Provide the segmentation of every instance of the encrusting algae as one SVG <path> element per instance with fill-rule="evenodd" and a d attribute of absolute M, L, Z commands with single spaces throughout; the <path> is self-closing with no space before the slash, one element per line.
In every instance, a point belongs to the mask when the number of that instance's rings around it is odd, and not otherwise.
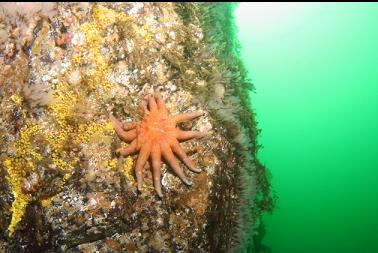
<path fill-rule="evenodd" d="M 82 146 L 87 144 L 94 135 L 112 136 L 114 132 L 112 125 L 108 120 L 101 122 L 90 121 L 83 123 L 71 122 L 70 117 L 75 117 L 73 109 L 77 104 L 86 100 L 82 93 L 87 88 L 95 92 L 101 100 L 99 95 L 103 93 L 102 87 L 106 90 L 112 89 L 112 83 L 108 81 L 107 74 L 110 68 L 109 59 L 101 53 L 100 49 L 104 40 L 101 35 L 108 26 L 116 22 L 130 20 L 126 15 L 104 7 L 93 7 L 93 22 L 88 22 L 81 25 L 80 30 L 85 36 L 85 44 L 79 47 L 79 53 L 73 56 L 71 66 L 79 67 L 83 64 L 82 57 L 89 52 L 89 56 L 94 66 L 93 70 L 85 75 L 86 83 L 80 83 L 75 86 L 63 80 L 54 85 L 53 95 L 54 101 L 46 107 L 51 111 L 52 120 L 55 124 L 44 126 L 36 122 L 31 123 L 22 128 L 19 137 L 15 144 L 15 157 L 6 159 L 3 163 L 9 174 L 8 179 L 11 185 L 14 196 L 12 207 L 12 219 L 8 229 L 9 235 L 13 234 L 17 224 L 22 218 L 26 207 L 33 198 L 32 193 L 27 193 L 22 190 L 22 184 L 27 175 L 33 172 L 38 172 L 38 162 L 44 158 L 51 160 L 51 167 L 61 170 L 63 174 L 60 184 L 62 188 L 72 174 L 75 167 L 80 161 L 79 157 L 75 154 L 69 153 L 65 148 L 68 137 L 72 136 L 72 144 Z M 41 135 L 50 149 L 47 154 L 41 154 L 30 144 L 35 135 Z M 127 180 L 134 180 L 132 176 L 132 158 L 128 157 L 120 166 Z M 14 94 L 10 99 L 18 106 L 22 106 L 22 97 Z M 108 166 L 112 168 L 118 168 L 118 159 L 108 159 Z M 69 67 L 65 72 L 71 72 L 73 67 Z M 49 202 L 46 198 L 41 200 L 45 204 Z M 37 47 L 41 46 L 42 41 L 38 40 Z"/>
<path fill-rule="evenodd" d="M 232 252 L 242 248 L 241 241 L 247 241 L 248 247 L 253 247 L 252 236 L 262 211 L 269 210 L 269 183 L 265 179 L 265 168 L 256 160 L 255 127 L 251 111 L 247 109 L 246 91 L 251 85 L 246 79 L 240 64 L 229 49 L 233 45 L 227 37 L 230 33 L 222 31 L 228 27 L 230 7 L 220 4 L 173 3 L 67 3 L 56 3 L 55 15 L 35 19 L 31 26 L 32 36 L 22 47 L 9 45 L 15 38 L 0 39 L 0 48 L 8 48 L 7 54 L 0 54 L 0 172 L 7 179 L 0 182 L 0 192 L 4 197 L 0 202 L 0 243 L 6 252 L 149 252 Z M 158 92 L 172 115 L 188 114 L 198 111 L 204 112 L 203 116 L 177 124 L 182 131 L 211 132 L 211 135 L 181 143 L 182 151 L 202 171 L 197 173 L 184 169 L 185 177 L 191 185 L 183 184 L 169 165 L 173 159 L 169 159 L 158 168 L 162 178 L 156 181 L 156 158 L 147 163 L 142 171 L 143 185 L 138 184 L 135 169 L 139 156 L 119 156 L 116 151 L 120 147 L 126 150 L 131 147 L 120 141 L 109 117 L 110 113 L 125 122 L 140 121 L 146 116 L 138 105 L 146 95 Z M 156 194 L 154 186 L 161 182 L 160 199 Z M 4 26 L 0 17 L 0 35 Z M 10 31 L 18 31 L 13 27 L 5 27 Z M 184 163 L 175 167 L 185 168 Z"/>
<path fill-rule="evenodd" d="M 31 138 L 40 132 L 40 128 L 36 125 L 31 127 L 22 129 L 20 134 L 20 138 L 15 144 L 16 153 L 15 157 L 7 159 L 3 163 L 8 172 L 7 178 L 11 185 L 14 197 L 14 200 L 12 204 L 12 219 L 8 229 L 10 235 L 12 235 L 17 224 L 22 218 L 27 204 L 31 201 L 32 197 L 30 193 L 25 193 L 22 188 L 23 181 L 27 175 L 27 173 L 35 172 L 36 168 L 35 161 L 39 161 L 42 159 L 42 155 L 35 150 L 31 145 Z"/>
<path fill-rule="evenodd" d="M 101 35 L 105 32 L 107 27 L 117 22 L 123 22 L 131 19 L 123 13 L 117 13 L 116 11 L 103 7 L 99 7 L 95 6 L 93 9 L 93 22 L 88 22 L 81 25 L 79 30 L 85 35 L 85 42 L 82 46 L 84 50 L 80 50 L 77 54 L 73 56 L 75 65 L 78 67 L 82 64 L 87 64 L 81 60 L 87 58 L 91 59 L 95 65 L 91 71 L 85 75 L 89 88 L 94 89 L 99 86 L 103 86 L 106 91 L 110 90 L 114 86 L 107 77 L 108 74 L 111 68 L 109 56 L 104 56 L 101 52 L 101 48 L 104 43 L 104 39 Z"/>

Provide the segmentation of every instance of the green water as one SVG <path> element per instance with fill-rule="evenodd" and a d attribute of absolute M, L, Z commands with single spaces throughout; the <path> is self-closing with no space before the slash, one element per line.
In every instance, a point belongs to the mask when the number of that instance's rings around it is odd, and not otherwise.
<path fill-rule="evenodd" d="M 373 253 L 378 252 L 378 77 L 378 3 L 355 3 L 267 4 L 241 3 L 235 12 L 244 60 L 256 88 L 256 93 L 252 95 L 259 125 L 262 130 L 259 141 L 264 147 L 258 155 L 273 174 L 272 185 L 280 198 L 274 213 L 264 217 L 267 233 L 263 242 L 271 248 L 273 253 Z"/>

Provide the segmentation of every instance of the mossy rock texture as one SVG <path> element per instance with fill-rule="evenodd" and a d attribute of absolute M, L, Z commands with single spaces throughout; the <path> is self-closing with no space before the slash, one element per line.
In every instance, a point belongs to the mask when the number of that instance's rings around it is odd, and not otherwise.
<path fill-rule="evenodd" d="M 266 169 L 257 159 L 257 129 L 249 95 L 253 87 L 240 60 L 233 17 L 234 4 L 224 3 L 60 3 L 38 4 L 25 13 L 5 5 L 0 5 L 4 14 L 0 21 L 0 33 L 4 35 L 0 43 L 0 195 L 0 252 L 261 252 L 261 215 L 272 210 L 274 204 Z M 110 113 L 125 122 L 141 120 L 143 115 L 139 105 L 147 94 L 159 93 L 171 115 L 202 110 L 204 115 L 178 125 L 182 130 L 207 131 L 208 136 L 180 143 L 187 155 L 203 171 L 199 173 L 190 172 L 184 164 L 180 163 L 192 185 L 186 186 L 164 162 L 162 168 L 163 199 L 156 194 L 149 163 L 143 170 L 144 183 L 142 191 L 138 191 L 134 170 L 137 155 L 124 157 L 117 155 L 116 149 L 127 144 L 120 141 L 109 118 Z"/>

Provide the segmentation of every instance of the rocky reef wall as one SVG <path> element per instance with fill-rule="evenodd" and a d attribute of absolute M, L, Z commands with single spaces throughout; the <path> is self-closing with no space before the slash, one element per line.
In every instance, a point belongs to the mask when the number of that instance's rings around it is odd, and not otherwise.
<path fill-rule="evenodd" d="M 254 89 L 238 56 L 238 47 L 233 19 L 233 4 L 218 3 L 50 3 L 48 6 L 34 6 L 27 14 L 6 5 L 0 5 L 4 14 L 0 21 L 0 32 L 3 36 L 0 42 L 0 210 L 0 252 L 258 252 L 256 240 L 262 212 L 271 211 L 274 203 L 266 170 L 256 159 L 258 147 L 256 140 L 258 133 L 248 93 Z M 204 115 L 192 121 L 179 123 L 180 129 L 210 132 L 208 136 L 183 142 L 182 146 L 190 158 L 202 169 L 202 173 L 193 173 L 181 164 L 192 185 L 187 187 L 164 162 L 162 169 L 163 198 L 158 197 L 154 189 L 150 165 L 144 167 L 143 174 L 145 180 L 142 193 L 137 190 L 134 169 L 137 156 L 122 157 L 116 154 L 116 148 L 127 145 L 119 140 L 109 119 L 109 112 L 125 122 L 143 119 L 139 104 L 146 95 L 159 92 L 172 115 L 180 113 L 202 110 Z"/>

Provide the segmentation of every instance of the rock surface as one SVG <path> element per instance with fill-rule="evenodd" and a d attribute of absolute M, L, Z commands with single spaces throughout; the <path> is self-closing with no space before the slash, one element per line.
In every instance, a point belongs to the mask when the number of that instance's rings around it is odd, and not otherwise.
<path fill-rule="evenodd" d="M 0 55 L 0 160 L 0 252 L 194 252 L 245 251 L 252 248 L 252 233 L 262 212 L 270 209 L 272 204 L 265 169 L 255 160 L 256 144 L 256 131 L 252 113 L 244 109 L 242 89 L 236 86 L 245 78 L 237 70 L 226 66 L 215 52 L 216 47 L 205 38 L 214 38 L 205 30 L 212 24 L 210 20 L 201 20 L 198 16 L 211 17 L 206 11 L 212 11 L 210 5 L 165 3 L 59 3 L 45 15 L 41 12 L 18 16 L 33 34 L 21 39 L 10 34 L 15 26 L 7 19 L 1 20 L 1 30 L 9 32 L 7 39 L 0 41 L 3 50 Z M 133 168 L 136 156 L 118 157 L 114 151 L 123 144 L 113 130 L 108 117 L 110 112 L 125 121 L 140 120 L 141 114 L 139 103 L 145 95 L 158 90 L 172 114 L 200 110 L 207 113 L 193 121 L 181 123 L 180 127 L 185 130 L 211 131 L 209 136 L 188 141 L 182 144 L 188 155 L 202 170 L 200 174 L 193 173 L 181 164 L 193 184 L 189 187 L 183 184 L 166 164 L 162 168 L 163 198 L 159 198 L 154 191 L 149 165 L 144 170 L 145 190 L 138 193 Z"/>

